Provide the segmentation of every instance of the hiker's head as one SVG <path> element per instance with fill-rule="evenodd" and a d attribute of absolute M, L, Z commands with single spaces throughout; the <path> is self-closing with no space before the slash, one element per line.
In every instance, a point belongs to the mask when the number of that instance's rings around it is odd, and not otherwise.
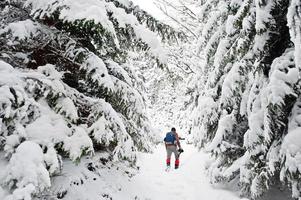
<path fill-rule="evenodd" d="M 172 128 L 171 129 L 172 132 L 176 132 L 176 130 L 174 127 Z"/>

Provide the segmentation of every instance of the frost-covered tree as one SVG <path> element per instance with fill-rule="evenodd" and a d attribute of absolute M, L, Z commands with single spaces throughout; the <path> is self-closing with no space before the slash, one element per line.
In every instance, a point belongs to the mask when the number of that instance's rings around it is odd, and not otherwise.
<path fill-rule="evenodd" d="M 6 169 L 0 172 L 1 187 L 8 191 L 6 199 L 29 199 L 39 196 L 51 186 L 51 177 L 61 172 L 63 159 L 70 158 L 74 163 L 79 163 L 82 156 L 106 151 L 107 159 L 114 161 L 125 161 L 135 165 L 137 151 L 151 151 L 150 145 L 157 139 L 150 131 L 151 127 L 145 111 L 146 107 L 143 90 L 142 78 L 138 76 L 130 59 L 129 52 L 135 52 L 155 61 L 157 65 L 165 65 L 167 58 L 158 38 L 157 34 L 165 40 L 174 42 L 185 37 L 183 33 L 174 31 L 171 27 L 159 22 L 127 0 L 12 0 L 0 2 L 0 94 L 0 142 L 1 160 L 6 160 Z"/>
<path fill-rule="evenodd" d="M 300 143 L 288 145 L 290 138 L 296 137 L 294 130 L 298 127 L 292 120 L 298 116 L 298 98 L 300 94 L 300 10 L 300 1 L 263 1 L 259 0 L 225 1 L 209 0 L 207 1 L 199 1 L 201 5 L 198 15 L 200 22 L 199 53 L 205 57 L 204 70 L 205 75 L 204 88 L 195 97 L 194 122 L 193 132 L 196 144 L 210 152 L 215 159 L 209 168 L 209 174 L 213 182 L 218 182 L 238 180 L 243 195 L 247 195 L 254 199 L 261 195 L 274 184 L 280 180 L 289 185 L 293 190 L 293 198 L 300 198 L 300 184 L 297 180 L 301 173 L 296 166 L 299 152 L 294 148 L 300 148 Z M 287 159 L 292 159 L 292 162 L 287 162 Z"/>

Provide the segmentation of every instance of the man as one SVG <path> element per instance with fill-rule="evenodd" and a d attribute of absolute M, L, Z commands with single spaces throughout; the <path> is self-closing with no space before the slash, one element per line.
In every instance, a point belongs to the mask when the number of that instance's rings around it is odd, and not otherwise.
<path fill-rule="evenodd" d="M 177 149 L 177 145 L 179 147 L 179 151 L 182 151 L 181 145 L 180 143 L 178 133 L 177 135 L 176 130 L 177 129 L 173 128 L 170 130 L 172 131 L 167 133 L 165 138 L 164 139 L 166 149 L 167 153 L 167 158 L 166 162 L 168 169 L 170 166 L 170 162 L 172 153 L 174 153 L 175 157 L 175 169 L 178 169 L 179 165 L 179 153 Z"/>

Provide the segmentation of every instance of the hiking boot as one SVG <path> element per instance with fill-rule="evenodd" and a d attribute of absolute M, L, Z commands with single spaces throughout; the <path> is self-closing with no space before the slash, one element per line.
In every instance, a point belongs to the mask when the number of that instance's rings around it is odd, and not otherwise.
<path fill-rule="evenodd" d="M 175 169 L 178 169 L 180 167 L 177 165 L 175 165 Z"/>

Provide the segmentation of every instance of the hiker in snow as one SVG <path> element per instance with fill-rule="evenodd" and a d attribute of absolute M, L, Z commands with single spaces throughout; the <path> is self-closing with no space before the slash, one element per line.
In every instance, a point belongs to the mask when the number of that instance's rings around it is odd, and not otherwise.
<path fill-rule="evenodd" d="M 164 139 L 166 149 L 167 153 L 167 157 L 166 161 L 167 167 L 170 167 L 170 162 L 172 153 L 174 153 L 175 157 L 175 168 L 176 170 L 179 166 L 179 152 L 183 152 L 182 148 L 180 143 L 178 133 L 177 135 L 176 130 L 177 129 L 173 128 L 170 130 L 172 131 L 167 133 L 165 138 Z M 177 148 L 178 146 L 179 150 Z"/>

